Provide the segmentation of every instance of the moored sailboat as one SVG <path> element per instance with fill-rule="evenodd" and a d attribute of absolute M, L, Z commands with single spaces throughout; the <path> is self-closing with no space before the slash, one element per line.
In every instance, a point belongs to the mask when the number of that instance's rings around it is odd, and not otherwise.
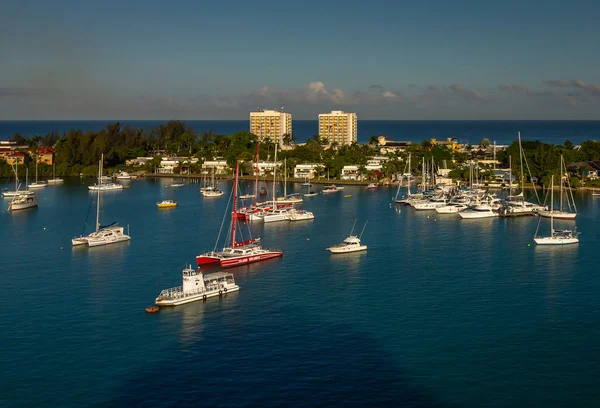
<path fill-rule="evenodd" d="M 539 226 L 540 226 L 541 218 L 537 228 L 536 233 L 534 237 L 534 242 L 538 245 L 560 245 L 575 244 L 579 243 L 578 233 L 576 230 L 576 228 L 572 230 L 558 230 L 554 228 L 554 216 L 551 212 L 550 217 L 550 236 L 538 236 Z M 552 176 L 551 181 L 551 209 L 553 206 L 553 184 L 554 176 Z"/>
<path fill-rule="evenodd" d="M 252 239 L 242 242 L 236 242 L 236 233 L 237 217 L 233 214 L 237 213 L 238 174 L 239 168 L 239 163 L 236 163 L 234 189 L 233 210 L 231 214 L 231 247 L 226 247 L 221 251 L 214 250 L 197 256 L 196 261 L 199 266 L 210 264 L 218 263 L 224 268 L 244 265 L 269 259 L 280 257 L 283 255 L 281 251 L 264 249 L 259 243 L 260 238 Z M 217 239 L 219 239 L 220 233 Z"/>

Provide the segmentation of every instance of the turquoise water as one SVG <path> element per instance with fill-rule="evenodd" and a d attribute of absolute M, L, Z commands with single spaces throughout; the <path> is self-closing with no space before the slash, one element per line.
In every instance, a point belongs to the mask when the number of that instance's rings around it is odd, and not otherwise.
<path fill-rule="evenodd" d="M 103 194 L 102 223 L 114 221 L 130 226 L 132 242 L 94 249 L 72 248 L 69 240 L 82 232 L 91 197 L 84 182 L 76 179 L 38 192 L 40 208 L 8 214 L 4 199 L 0 220 L 0 240 L 3 262 L 0 278 L 0 358 L 5 376 L 0 384 L 0 406 L 323 406 L 327 405 L 360 406 L 592 406 L 600 405 L 600 320 L 597 251 L 599 240 L 600 197 L 577 191 L 579 246 L 556 248 L 535 247 L 532 241 L 538 218 L 469 220 L 390 206 L 395 188 L 370 191 L 348 185 L 343 193 L 306 198 L 303 207 L 316 213 L 313 222 L 252 224 L 253 236 L 260 235 L 264 246 L 283 249 L 284 258 L 232 269 L 241 292 L 148 315 L 143 311 L 164 288 L 181 285 L 181 269 L 199 253 L 214 246 L 232 184 L 221 182 L 227 194 L 217 199 L 202 199 L 196 183 L 172 190 L 169 180 L 132 180 L 129 189 Z M 346 238 L 356 218 L 358 228 L 369 220 L 362 240 L 370 247 L 366 253 L 333 256 L 323 249 Z M 155 202 L 172 198 L 180 204 L 177 209 L 157 210 Z M 88 230 L 95 223 L 92 203 Z M 300 191 L 299 184 L 287 189 Z"/>

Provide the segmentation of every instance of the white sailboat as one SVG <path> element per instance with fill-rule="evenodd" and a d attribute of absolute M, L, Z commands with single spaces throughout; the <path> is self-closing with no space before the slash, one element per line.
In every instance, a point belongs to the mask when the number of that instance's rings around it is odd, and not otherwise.
<path fill-rule="evenodd" d="M 205 188 L 201 192 L 204 198 L 205 197 L 219 197 L 224 195 L 223 191 L 217 188 L 216 188 L 214 179 L 215 175 L 215 169 L 213 166 L 212 171 L 212 185 Z"/>
<path fill-rule="evenodd" d="M 100 226 L 100 202 L 102 187 L 102 178 L 103 156 L 102 154 L 99 164 L 98 182 L 96 191 L 97 191 L 96 225 L 96 230 L 89 235 L 77 237 L 72 239 L 72 246 L 86 245 L 90 247 L 102 246 L 131 240 L 130 236 L 124 233 L 124 228 L 115 223 L 105 226 Z"/>
<path fill-rule="evenodd" d="M 277 145 L 275 145 L 275 164 L 273 170 L 274 175 L 273 180 L 273 199 L 272 206 L 270 210 L 266 211 L 262 217 L 263 223 L 268 223 L 280 221 L 284 221 L 288 220 L 288 208 L 278 208 L 277 202 L 275 198 L 276 192 L 276 180 L 277 158 Z"/>
<path fill-rule="evenodd" d="M 278 203 L 291 203 L 289 204 L 302 203 L 303 201 L 302 196 L 299 194 L 292 194 L 288 195 L 287 192 L 287 167 L 286 160 L 288 159 L 284 159 L 284 194 L 282 197 L 278 197 L 277 200 Z"/>
<path fill-rule="evenodd" d="M 28 188 L 35 189 L 43 188 L 47 187 L 48 184 L 47 183 L 42 181 L 38 181 L 38 158 L 36 155 L 36 171 L 35 182 L 30 184 Z"/>
<path fill-rule="evenodd" d="M 18 186 L 16 190 L 16 195 L 13 195 L 8 207 L 8 211 L 14 211 L 27 209 L 37 207 L 38 203 L 35 192 L 27 190 L 28 176 L 28 168 L 26 171 L 26 191 L 19 191 Z"/>
<path fill-rule="evenodd" d="M 55 170 L 56 164 L 54 157 L 53 160 L 53 178 L 48 180 L 47 183 L 50 185 L 54 185 L 63 183 L 64 180 L 61 178 L 56 178 Z"/>
<path fill-rule="evenodd" d="M 2 197 L 6 198 L 10 198 L 15 197 L 21 195 L 32 195 L 36 194 L 32 191 L 28 191 L 27 189 L 23 190 L 19 190 L 18 167 L 18 159 L 19 158 L 15 159 L 15 163 L 12 168 L 15 174 L 15 187 L 14 191 L 4 190 L 2 192 Z"/>
<path fill-rule="evenodd" d="M 568 177 L 568 172 L 566 171 L 566 167 L 563 156 L 561 154 L 561 172 L 560 195 L 560 202 L 559 209 L 555 209 L 552 204 L 549 208 L 538 211 L 538 214 L 542 217 L 566 220 L 574 220 L 577 215 L 577 211 Z M 567 200 L 568 211 L 563 210 L 563 187 L 566 187 L 566 202 Z M 563 174 L 566 174 L 565 178 L 567 178 L 563 184 Z"/>
<path fill-rule="evenodd" d="M 538 223 L 538 227 L 535 234 L 534 238 L 534 242 L 538 245 L 560 245 L 575 244 L 579 243 L 578 237 L 579 233 L 575 229 L 571 230 L 558 230 L 554 229 L 554 217 L 552 213 L 550 216 L 550 236 L 546 236 L 542 237 L 537 235 L 539 228 L 541 220 Z M 553 184 L 554 176 L 552 176 L 551 181 L 551 208 L 553 208 L 553 200 L 554 196 L 553 191 Z"/>

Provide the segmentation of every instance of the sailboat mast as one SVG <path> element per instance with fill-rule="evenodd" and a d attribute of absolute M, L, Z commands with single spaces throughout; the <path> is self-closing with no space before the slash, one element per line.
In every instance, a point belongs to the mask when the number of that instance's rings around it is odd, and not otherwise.
<path fill-rule="evenodd" d="M 103 158 L 103 154 L 101 154 L 101 158 L 99 163 L 98 184 L 97 201 L 96 222 L 96 232 L 98 232 L 100 227 L 99 217 L 100 211 L 100 202 L 101 190 L 102 180 Z"/>
<path fill-rule="evenodd" d="M 555 235 L 554 234 L 553 214 L 553 185 L 554 175 L 552 175 L 551 180 L 551 208 L 550 212 L 551 224 L 551 236 Z"/>
<path fill-rule="evenodd" d="M 36 161 L 36 179 L 35 181 L 37 185 L 38 182 L 38 158 L 39 158 L 37 154 L 35 155 Z"/>
<path fill-rule="evenodd" d="M 411 174 L 411 155 L 409 152 L 408 165 L 408 170 L 407 187 L 407 195 L 410 196 L 411 194 L 410 188 L 411 184 L 410 184 L 412 172 Z"/>
<path fill-rule="evenodd" d="M 275 158 L 273 170 L 273 209 L 275 209 L 276 208 L 275 203 L 276 196 L 275 198 L 276 190 L 276 179 L 277 159 L 277 145 L 275 145 L 275 154 L 274 156 Z"/>
<path fill-rule="evenodd" d="M 284 196 L 283 194 L 284 198 L 285 199 L 287 195 L 287 188 L 286 190 L 287 184 L 287 158 L 284 158 Z"/>
<path fill-rule="evenodd" d="M 520 153 L 520 161 L 521 181 L 521 185 L 522 199 L 524 202 L 524 177 L 523 158 L 523 150 L 521 145 L 521 141 L 520 132 L 518 132 L 518 138 Z"/>
<path fill-rule="evenodd" d="M 255 175 L 254 196 L 254 205 L 256 206 L 257 202 L 258 190 L 258 183 L 259 167 L 258 169 L 259 154 L 260 142 L 258 142 L 257 145 L 256 153 L 255 166 Z"/>
<path fill-rule="evenodd" d="M 509 196 L 513 195 L 512 194 L 512 157 L 513 156 L 509 155 Z"/>
<path fill-rule="evenodd" d="M 236 161 L 236 165 L 234 183 L 233 211 L 231 215 L 231 236 L 232 242 L 231 247 L 234 248 L 236 244 L 235 239 L 236 220 L 237 214 L 238 187 L 239 167 L 239 163 L 240 162 Z"/>
<path fill-rule="evenodd" d="M 425 157 L 423 157 L 422 172 L 422 191 L 425 192 L 426 188 L 426 179 L 425 162 Z"/>
<path fill-rule="evenodd" d="M 560 174 L 560 202 L 559 200 L 560 205 L 559 210 L 562 211 L 563 209 L 563 177 L 562 168 L 563 156 L 561 155 Z M 553 211 L 553 208 L 551 208 L 551 211 Z"/>

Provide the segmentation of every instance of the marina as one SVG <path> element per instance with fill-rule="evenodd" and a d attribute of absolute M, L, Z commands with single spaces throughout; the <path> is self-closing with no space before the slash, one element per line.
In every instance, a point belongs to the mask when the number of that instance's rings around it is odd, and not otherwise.
<path fill-rule="evenodd" d="M 39 190 L 37 198 L 45 204 L 33 212 L 2 213 L 1 237 L 7 252 L 21 258 L 28 246 L 35 245 L 37 255 L 50 261 L 44 270 L 35 272 L 40 284 L 51 290 L 38 300 L 50 303 L 72 328 L 70 336 L 80 347 L 54 341 L 51 345 L 69 372 L 61 379 L 100 396 L 133 380 L 153 396 L 144 372 L 161 370 L 166 361 L 183 354 L 188 347 L 206 354 L 220 345 L 235 350 L 231 356 L 201 374 L 208 386 L 218 386 L 218 373 L 226 371 L 233 380 L 242 381 L 245 372 L 227 370 L 251 349 L 254 355 L 249 362 L 254 370 L 267 368 L 263 359 L 282 340 L 304 351 L 307 329 L 318 350 L 326 350 L 332 340 L 343 346 L 339 353 L 319 352 L 318 359 L 308 358 L 304 352 L 295 352 L 287 359 L 292 365 L 304 360 L 318 370 L 318 360 L 334 366 L 347 363 L 348 355 L 359 355 L 366 345 L 387 355 L 385 367 L 401 377 L 397 367 L 423 378 L 440 375 L 441 382 L 427 386 L 444 400 L 468 403 L 481 392 L 502 402 L 504 396 L 490 388 L 466 388 L 451 374 L 459 369 L 535 396 L 540 402 L 548 399 L 502 374 L 518 367 L 505 360 L 493 361 L 493 371 L 471 366 L 487 355 L 477 352 L 490 338 L 516 338 L 539 344 L 543 353 L 532 354 L 520 343 L 501 341 L 503 354 L 524 355 L 519 365 L 550 367 L 563 382 L 575 363 L 578 371 L 594 382 L 598 374 L 576 352 L 567 350 L 558 329 L 577 348 L 586 350 L 589 338 L 571 313 L 574 307 L 594 311 L 597 280 L 593 254 L 598 244 L 600 204 L 588 191 L 573 191 L 579 219 L 580 244 L 554 247 L 532 245 L 538 217 L 481 219 L 466 223 L 455 214 L 444 215 L 393 204 L 397 186 L 368 191 L 361 186 L 344 186 L 349 199 L 340 194 L 320 195 L 305 200 L 299 208 L 314 213 L 316 219 L 310 222 L 260 223 L 239 223 L 240 228 L 281 249 L 284 257 L 228 268 L 240 290 L 233 296 L 218 296 L 177 306 L 173 309 L 161 306 L 158 313 L 144 313 L 144 308 L 153 302 L 164 287 L 181 284 L 182 272 L 176 266 L 214 244 L 234 184 L 222 181 L 224 200 L 203 200 L 196 183 L 170 190 L 171 178 L 132 180 L 131 188 L 117 194 L 101 193 L 102 211 L 133 226 L 136 240 L 82 251 L 67 246 L 73 231 L 83 224 L 91 200 L 85 184 L 67 177 L 60 186 Z M 4 348 L 1 353 L 7 369 L 29 382 L 36 377 L 8 358 L 8 354 L 24 357 L 43 353 L 50 340 L 39 343 L 28 321 L 49 340 L 60 330 L 37 312 L 36 302 L 17 305 L 16 295 L 30 286 L 16 267 L 0 275 L 0 283 L 13 289 L 3 299 L 4 323 L 15 329 L 2 332 Z M 324 249 L 348 236 L 355 218 L 359 227 L 368 220 L 362 239 L 369 251 L 333 255 Z M 94 363 L 98 370 L 113 372 L 110 379 L 99 383 L 80 376 L 79 363 L 94 353 L 103 357 Z M 60 386 L 51 364 L 40 366 L 39 375 L 47 377 L 37 392 L 53 405 L 62 402 L 50 392 Z M 74 298 L 65 303 L 50 301 L 50 292 L 67 283 Z M 369 270 L 384 275 L 394 296 L 381 296 Z M 125 351 L 121 361 L 139 368 L 116 374 L 113 355 Z M 156 211 L 156 203 L 170 198 L 181 205 L 176 211 Z M 146 338 L 163 338 L 163 352 L 157 353 Z M 556 229 L 571 229 L 574 222 L 557 220 Z M 125 319 L 129 323 L 117 331 L 108 323 Z M 288 183 L 289 193 L 302 191 L 301 183 Z M 543 374 L 535 367 L 524 374 L 529 379 Z M 548 398 L 561 399 L 563 388 L 556 388 Z M 523 324 L 536 329 L 528 334 L 516 328 Z M 195 372 L 185 371 L 174 378 L 195 377 Z M 63 388 L 63 394 L 83 403 L 75 394 Z M 98 326 L 92 332 L 84 328 L 91 320 Z M 431 255 L 430 237 L 435 237 L 435 255 Z M 274 341 L 255 341 L 256 336 L 272 337 Z M 432 327 L 439 336 L 421 335 Z M 307 282 L 326 281 L 308 290 Z M 165 383 L 161 392 L 177 389 Z M 371 364 L 358 357 L 353 364 Z M 354 346 L 347 337 L 361 339 Z M 10 377 L 7 385 L 19 389 Z M 433 303 L 444 305 L 444 309 L 430 307 Z M 400 384 L 384 377 L 385 384 Z M 447 326 L 449 319 L 458 319 L 454 325 Z M 448 354 L 449 343 L 457 350 Z M 564 322 L 557 329 L 556 318 Z M 215 273 L 208 267 L 202 273 Z"/>

